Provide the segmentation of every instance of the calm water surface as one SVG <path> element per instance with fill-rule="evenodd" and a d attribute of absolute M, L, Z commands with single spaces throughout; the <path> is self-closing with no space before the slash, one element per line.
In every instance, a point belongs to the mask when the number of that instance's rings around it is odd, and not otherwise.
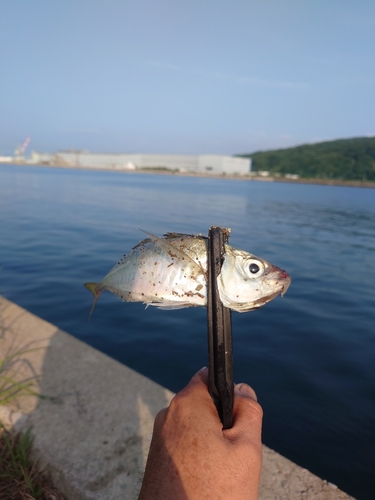
<path fill-rule="evenodd" d="M 167 311 L 144 307 L 140 304 L 125 304 L 109 293 L 102 294 L 91 321 L 87 321 L 92 299 L 83 282 L 100 280 L 121 256 L 143 238 L 139 228 L 160 235 L 168 231 L 206 234 L 213 224 L 232 228 L 231 244 L 249 251 L 288 271 L 293 280 L 287 295 L 268 304 L 262 310 L 246 314 L 233 314 L 235 380 L 248 382 L 255 388 L 264 410 L 264 443 L 361 500 L 374 500 L 375 493 L 375 190 L 368 189 L 151 175 L 85 171 L 2 165 L 0 171 L 0 293 L 6 297 L 176 392 L 184 386 L 194 372 L 207 363 L 206 314 L 203 308 Z"/>

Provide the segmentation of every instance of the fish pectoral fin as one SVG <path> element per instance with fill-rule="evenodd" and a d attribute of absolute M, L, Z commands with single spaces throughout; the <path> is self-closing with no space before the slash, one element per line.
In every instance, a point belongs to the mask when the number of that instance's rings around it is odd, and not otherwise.
<path fill-rule="evenodd" d="M 94 282 L 89 282 L 84 284 L 84 286 L 92 293 L 94 297 L 94 301 L 90 311 L 89 318 L 90 321 L 91 317 L 91 316 L 93 312 L 97 301 L 102 291 L 103 290 L 98 290 L 98 283 Z"/>
<path fill-rule="evenodd" d="M 161 301 L 163 302 L 144 302 L 145 306 L 146 304 L 146 308 L 149 306 L 153 306 L 161 309 L 168 310 L 173 310 L 185 308 L 194 306 L 195 305 L 189 302 L 177 302 L 165 300 Z"/>

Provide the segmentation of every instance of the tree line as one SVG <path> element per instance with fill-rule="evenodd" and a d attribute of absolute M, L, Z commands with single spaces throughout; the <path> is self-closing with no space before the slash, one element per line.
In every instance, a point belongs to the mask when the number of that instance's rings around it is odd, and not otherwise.
<path fill-rule="evenodd" d="M 375 137 L 364 137 L 362 138 L 343 139 L 299 146 L 291 148 L 239 155 L 238 156 L 252 158 L 252 171 L 267 171 L 272 175 L 295 174 L 302 178 L 375 181 Z"/>

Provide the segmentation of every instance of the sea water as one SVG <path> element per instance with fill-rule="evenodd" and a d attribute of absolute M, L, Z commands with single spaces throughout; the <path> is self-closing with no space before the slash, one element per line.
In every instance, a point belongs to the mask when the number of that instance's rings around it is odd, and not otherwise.
<path fill-rule="evenodd" d="M 150 307 L 145 312 L 142 304 L 125 303 L 108 292 L 101 296 L 90 322 L 88 317 L 93 298 L 83 286 L 84 282 L 101 280 L 117 261 L 144 237 L 140 229 L 160 235 L 171 231 L 205 235 L 212 224 L 232 228 L 231 245 L 251 252 L 286 270 L 292 276 L 292 284 L 284 298 L 277 298 L 259 311 L 233 315 L 234 361 L 235 380 L 248 382 L 254 387 L 264 411 L 263 440 L 267 445 L 323 478 L 329 480 L 359 499 L 368 500 L 375 498 L 375 190 L 361 188 L 116 172 L 62 169 L 30 166 L 1 165 L 0 170 L 0 294 L 174 391 L 183 387 L 195 371 L 207 363 L 206 312 L 204 308 L 165 311 Z"/>

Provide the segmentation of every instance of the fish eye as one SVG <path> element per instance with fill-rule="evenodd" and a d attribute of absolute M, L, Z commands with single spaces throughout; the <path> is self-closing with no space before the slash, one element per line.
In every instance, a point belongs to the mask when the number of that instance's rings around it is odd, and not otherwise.
<path fill-rule="evenodd" d="M 243 263 L 242 272 L 244 273 L 247 278 L 255 279 L 260 278 L 263 274 L 265 270 L 265 266 L 264 265 L 259 259 L 253 258 L 247 258 Z"/>
<path fill-rule="evenodd" d="M 253 274 L 254 274 L 258 273 L 260 269 L 258 265 L 254 263 L 251 263 L 249 266 L 249 271 Z"/>

